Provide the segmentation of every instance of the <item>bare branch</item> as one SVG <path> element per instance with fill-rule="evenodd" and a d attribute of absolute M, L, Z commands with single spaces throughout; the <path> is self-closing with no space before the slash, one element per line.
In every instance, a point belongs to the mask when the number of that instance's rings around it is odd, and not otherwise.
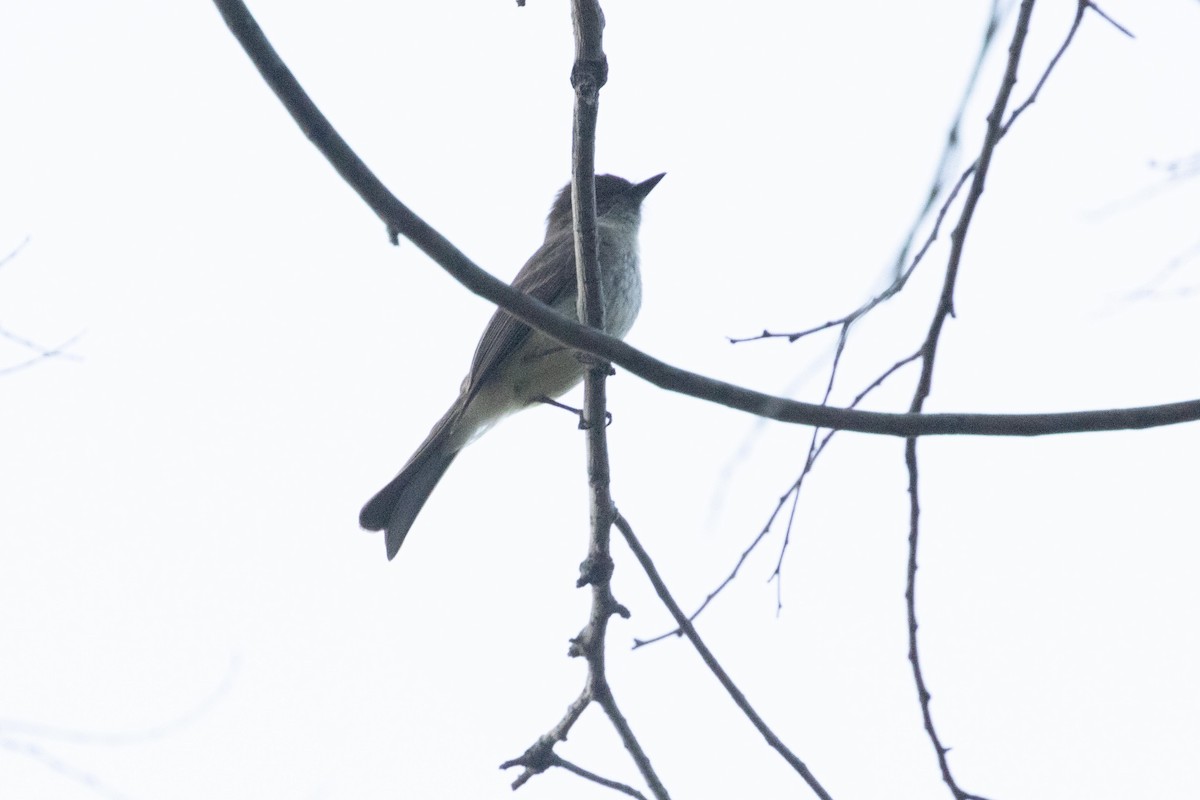
<path fill-rule="evenodd" d="M 554 754 L 555 765 L 567 770 L 585 779 L 641 800 L 647 800 L 643 794 L 630 786 L 605 778 L 580 767 Z"/>
<path fill-rule="evenodd" d="M 720 665 L 672 596 L 652 561 L 624 517 L 616 513 L 615 524 L 644 570 L 659 597 L 709 669 L 723 686 L 743 713 L 766 740 L 803 779 L 821 800 L 833 800 L 807 767 L 782 741 L 770 728 L 749 703 L 745 696 Z"/>
<path fill-rule="evenodd" d="M 817 460 L 837 431 L 828 430 L 815 451 L 811 451 L 801 474 L 778 500 L 767 521 L 749 545 L 743 550 L 733 568 L 715 589 L 710 592 L 696 610 L 689 615 L 688 620 L 694 622 L 713 600 L 731 584 L 750 555 L 764 539 L 771 530 L 775 520 L 789 499 L 798 495 L 807 476 L 812 470 Z M 854 408 L 872 392 L 903 367 L 917 359 L 921 353 L 917 352 L 905 357 L 894 364 L 854 398 L 848 408 Z M 676 629 L 645 640 L 635 639 L 634 649 L 672 637 L 682 635 L 682 631 Z M 779 572 L 778 567 L 772 577 Z"/>
<path fill-rule="evenodd" d="M 606 631 L 611 614 L 623 611 L 611 593 L 612 562 L 610 540 L 614 509 L 610 493 L 610 467 L 607 446 L 606 405 L 606 379 L 612 367 L 590 355 L 585 360 L 585 398 L 583 419 L 586 428 L 590 523 L 588 554 L 581 571 L 579 586 L 591 584 L 592 602 L 588 624 L 578 643 L 588 662 L 588 688 L 592 699 L 602 707 L 655 797 L 664 800 L 670 796 L 651 764 L 650 759 L 618 706 L 606 676 Z M 572 190 L 578 294 L 577 317 L 596 331 L 604 328 L 604 305 L 596 224 L 594 151 L 600 89 L 607 80 L 607 64 L 602 42 L 604 15 L 597 0 L 572 0 L 572 14 L 575 42 L 575 61 L 570 79 L 575 90 L 572 157 Z"/>
<path fill-rule="evenodd" d="M 1022 0 L 1009 51 L 1007 65 L 993 106 L 987 118 L 987 129 L 970 186 L 957 222 L 951 234 L 951 246 L 941 293 L 924 343 L 920 350 L 921 370 L 910 407 L 911 412 L 919 414 L 931 392 L 933 373 L 940 337 L 947 319 L 954 314 L 954 296 L 968 232 L 983 193 L 995 149 L 1020 113 L 1032 103 L 1073 36 L 1085 7 L 1081 1 L 1075 21 L 1063 45 L 1054 56 L 1027 101 L 1017 108 L 1006 123 L 1002 122 L 1018 77 L 1018 70 L 1033 10 L 1034 0 Z M 937 732 L 930 709 L 930 695 L 922 672 L 918 648 L 915 598 L 920 515 L 917 440 L 911 437 L 906 443 L 906 465 L 909 477 L 910 511 L 909 551 L 905 599 L 908 621 L 909 655 L 925 730 L 934 749 L 944 782 L 956 800 L 983 800 L 959 787 L 947 760 L 948 748 L 944 746 Z"/>
<path fill-rule="evenodd" d="M 902 437 L 938 435 L 1032 436 L 1065 433 L 1151 428 L 1200 420 L 1200 399 L 1138 408 L 1046 414 L 891 414 L 824 407 L 759 392 L 673 367 L 619 340 L 576 323 L 486 273 L 391 194 L 327 122 L 274 51 L 240 0 L 213 0 L 262 75 L 310 139 L 388 227 L 393 236 L 404 235 L 471 292 L 504 308 L 531 326 L 565 344 L 616 364 L 661 388 L 782 422 Z"/>
<path fill-rule="evenodd" d="M 842 326 L 844 335 L 847 328 L 878 306 L 900 293 L 932 244 L 936 239 L 944 216 L 963 185 L 974 169 L 973 164 L 957 179 L 951 191 L 942 204 L 931 232 L 908 267 L 903 268 L 918 231 L 932 212 L 936 202 L 942 194 L 961 147 L 961 129 L 968 104 L 975 91 L 982 68 L 995 40 L 995 35 L 1008 8 L 1001 6 L 998 0 L 993 0 L 991 12 L 965 88 L 946 135 L 946 139 L 923 204 L 912 224 L 898 252 L 892 268 L 894 276 L 889 286 L 856 310 L 840 318 L 794 333 L 774 333 L 764 330 L 760 335 L 742 338 L 729 338 L 733 344 L 770 338 L 786 338 L 789 343 L 830 328 Z"/>

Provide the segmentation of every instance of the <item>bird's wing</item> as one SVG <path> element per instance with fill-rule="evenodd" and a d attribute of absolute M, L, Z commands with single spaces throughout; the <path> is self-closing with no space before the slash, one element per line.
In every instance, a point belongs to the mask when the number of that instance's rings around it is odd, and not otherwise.
<path fill-rule="evenodd" d="M 575 292 L 576 279 L 573 236 L 561 236 L 546 241 L 521 269 L 511 284 L 512 288 L 527 294 L 548 305 L 553 305 L 566 294 Z M 497 309 L 488 324 L 477 346 L 462 393 L 468 398 L 474 395 L 485 380 L 514 352 L 523 344 L 532 331 L 528 326 L 502 309 Z M 535 264 L 568 265 L 566 269 L 534 269 Z"/>

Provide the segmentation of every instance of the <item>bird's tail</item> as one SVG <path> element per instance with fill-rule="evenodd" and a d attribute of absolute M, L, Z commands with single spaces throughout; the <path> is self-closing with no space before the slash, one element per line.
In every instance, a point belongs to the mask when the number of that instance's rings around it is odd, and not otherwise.
<path fill-rule="evenodd" d="M 360 513 L 360 526 L 369 531 L 386 530 L 386 547 L 389 560 L 394 558 L 416 518 L 436 486 L 457 455 L 463 444 L 455 431 L 464 406 L 461 401 L 455 403 L 435 426 L 425 441 L 397 476 L 366 503 Z"/>

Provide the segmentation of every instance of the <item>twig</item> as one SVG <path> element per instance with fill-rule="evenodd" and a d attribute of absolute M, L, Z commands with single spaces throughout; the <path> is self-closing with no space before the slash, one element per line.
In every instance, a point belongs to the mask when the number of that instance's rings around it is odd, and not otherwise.
<path fill-rule="evenodd" d="M 999 138 L 1004 136 L 1019 117 L 1029 107 L 1035 103 L 1039 96 L 1050 75 L 1073 40 L 1075 35 L 1079 28 L 1087 8 L 1092 5 L 1088 0 L 1078 0 L 1077 9 L 1073 22 L 1064 40 L 1047 65 L 1032 91 L 1025 101 L 1013 110 L 1008 119 L 999 131 Z"/>
<path fill-rule="evenodd" d="M 1091 7 L 1111 22 L 1090 0 L 1079 0 L 1074 20 L 1063 42 L 1048 63 L 1028 97 L 1009 114 L 1002 124 L 1016 78 L 1035 0 L 1023 0 L 1009 50 L 1009 56 L 1004 76 L 992 109 L 987 118 L 988 125 L 979 157 L 974 164 L 975 174 L 957 223 L 951 234 L 951 249 L 941 292 L 925 341 L 919 352 L 922 368 L 910 407 L 910 413 L 921 413 L 932 388 L 932 378 L 940 337 L 947 318 L 954 315 L 954 295 L 966 239 L 975 211 L 982 196 L 995 149 L 1019 117 L 1036 101 L 1054 69 L 1073 40 L 1087 9 Z M 909 656 L 925 729 L 936 754 L 943 779 L 957 800 L 983 800 L 979 796 L 968 793 L 958 785 L 950 769 L 947 757 L 949 750 L 941 741 L 932 717 L 930 705 L 931 696 L 922 671 L 917 638 L 918 624 L 915 605 L 917 558 L 920 529 L 919 470 L 916 438 L 906 440 L 905 461 L 909 477 L 910 511 L 909 552 L 905 595 L 909 640 Z"/>
<path fill-rule="evenodd" d="M 975 91 L 982 68 L 995 40 L 995 35 L 1007 10 L 1002 8 L 997 0 L 993 0 L 992 7 L 982 40 L 964 90 L 946 135 L 946 139 L 923 204 L 909 230 L 892 266 L 894 276 L 888 287 L 854 311 L 838 319 L 828 321 L 801 331 L 788 333 L 774 333 L 764 330 L 760 335 L 742 338 L 729 338 L 730 343 L 740 343 L 770 338 L 786 338 L 790 344 L 809 335 L 834 327 L 843 327 L 843 336 L 847 328 L 874 308 L 898 294 L 905 286 L 926 252 L 936 238 L 940 223 L 964 182 L 974 169 L 974 164 L 960 175 L 950 194 L 942 204 L 935 225 L 922 247 L 907 268 L 903 268 L 917 233 L 932 211 L 946 184 L 956 156 L 961 148 L 961 128 L 968 104 Z"/>
<path fill-rule="evenodd" d="M 1019 113 L 1028 105 L 1044 83 L 1049 71 L 1044 73 L 1026 104 L 1018 108 L 1006 125 L 1002 122 L 1017 78 L 1018 69 L 1033 10 L 1034 0 L 1023 0 L 1017 19 L 1005 72 L 991 111 L 987 118 L 987 129 L 972 182 L 956 225 L 951 234 L 951 246 L 942 288 L 925 341 L 920 351 L 921 370 L 910 406 L 911 413 L 919 413 L 931 392 L 933 372 L 941 333 L 948 317 L 954 315 L 954 295 L 967 235 L 983 192 L 995 149 Z M 905 460 L 909 476 L 910 512 L 909 550 L 905 598 L 908 622 L 909 656 L 925 730 L 934 749 L 944 782 L 956 800 L 981 800 L 959 787 L 947 760 L 948 748 L 943 745 L 933 720 L 930 707 L 931 696 L 923 676 L 918 648 L 915 600 L 920 509 L 917 440 L 912 438 L 906 441 Z M 1051 68 L 1062 54 L 1061 49 L 1051 61 Z"/>
<path fill-rule="evenodd" d="M 605 380 L 611 367 L 591 356 L 585 360 L 584 402 L 583 420 L 587 438 L 587 472 L 589 492 L 590 530 L 587 559 L 582 564 L 578 586 L 591 586 L 592 600 L 587 625 L 573 641 L 571 654 L 585 657 L 588 672 L 585 688 L 553 731 L 543 736 L 519 758 L 505 763 L 504 767 L 523 765 L 525 769 L 513 784 L 514 789 L 550 766 L 566 767 L 567 763 L 552 750 L 592 701 L 600 705 L 656 798 L 668 800 L 669 796 L 643 748 L 617 704 L 606 676 L 606 634 L 609 620 L 614 613 L 629 616 L 611 594 L 612 561 L 610 542 L 614 510 L 610 494 L 610 469 L 607 447 Z M 606 79 L 607 67 L 602 45 L 603 15 L 597 0 L 572 0 L 572 14 L 577 57 L 571 75 L 576 94 L 574 109 L 572 191 L 578 295 L 577 313 L 591 328 L 604 329 L 604 313 L 596 223 L 594 152 L 599 92 Z M 630 794 L 633 790 L 570 765 L 576 774 Z"/>
<path fill-rule="evenodd" d="M 801 331 L 789 333 L 775 333 L 765 330 L 759 335 L 741 338 L 729 338 L 730 343 L 737 344 L 771 338 L 785 338 L 791 343 L 813 334 L 836 327 L 842 328 L 841 337 L 845 337 L 850 327 L 877 307 L 901 292 L 932 245 L 937 240 L 942 222 L 962 187 L 973 173 L 975 168 L 973 164 L 960 175 L 951 191 L 941 206 L 935 222 L 922 246 L 906 269 L 896 277 L 888 287 L 853 311 L 837 319 L 830 320 Z"/>
<path fill-rule="evenodd" d="M 801 474 L 778 500 L 768 519 L 748 547 L 743 550 L 733 568 L 719 584 L 687 618 L 693 623 L 713 600 L 731 584 L 750 555 L 764 539 L 771 530 L 775 520 L 789 499 L 797 499 L 807 475 L 812 471 L 818 458 L 837 431 L 828 430 L 815 451 L 811 451 Z M 919 351 L 898 361 L 878 377 L 854 398 L 849 407 L 854 408 L 892 375 L 919 357 Z M 670 637 L 682 635 L 682 631 L 677 628 L 648 639 L 634 639 L 634 649 L 661 641 Z M 778 567 L 771 577 L 775 577 L 780 571 Z"/>
<path fill-rule="evenodd" d="M 794 754 L 770 728 L 749 703 L 745 696 L 720 665 L 672 596 L 652 561 L 624 517 L 617 513 L 615 523 L 652 584 L 657 594 L 709 669 L 723 686 L 738 707 L 765 739 L 803 779 L 817 796 L 823 800 L 833 800 L 801 759 Z"/>
<path fill-rule="evenodd" d="M 573 773 L 585 779 L 620 792 L 640 800 L 646 800 L 645 796 L 634 788 L 616 781 L 604 778 L 580 767 L 555 754 L 555 765 Z"/>
<path fill-rule="evenodd" d="M 1118 23 L 1111 17 L 1101 9 L 1095 3 L 1089 1 L 1082 3 L 1089 7 L 1123 34 L 1130 38 L 1135 38 L 1134 34 L 1129 30 Z"/>

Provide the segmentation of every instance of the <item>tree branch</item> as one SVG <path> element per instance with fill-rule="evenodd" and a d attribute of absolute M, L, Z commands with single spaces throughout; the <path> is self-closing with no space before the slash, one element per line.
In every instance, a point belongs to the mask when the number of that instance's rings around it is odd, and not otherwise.
<path fill-rule="evenodd" d="M 390 193 L 330 125 L 279 58 L 241 0 L 214 0 L 224 19 L 263 76 L 307 136 L 387 226 L 391 237 L 403 235 L 471 292 L 507 310 L 536 329 L 569 346 L 609 361 L 661 388 L 782 422 L 901 437 L 948 435 L 1026 436 L 1150 428 L 1200 420 L 1200 400 L 1134 408 L 1043 414 L 900 414 L 837 409 L 773 396 L 673 367 L 619 340 L 580 325 L 486 273 Z"/>
<path fill-rule="evenodd" d="M 601 776 L 564 759 L 554 754 L 555 765 L 585 779 L 635 798 L 646 800 L 645 796 L 640 792 L 629 786 Z"/>
<path fill-rule="evenodd" d="M 920 350 L 921 370 L 910 406 L 910 412 L 919 414 L 931 392 L 933 373 L 940 337 L 947 319 L 954 314 L 954 295 L 967 236 L 986 183 L 995 149 L 1009 128 L 1004 122 L 1005 113 L 1018 78 L 1018 70 L 1035 0 L 1022 0 L 1009 52 L 1008 62 L 993 107 L 987 117 L 987 129 L 970 186 L 957 223 L 951 234 L 951 246 L 941 293 L 926 338 Z M 906 441 L 905 460 L 909 478 L 910 511 L 909 540 L 905 601 L 908 622 L 909 656 L 925 730 L 936 754 L 943 780 L 956 800 L 984 800 L 961 789 L 952 773 L 947 758 L 948 748 L 944 746 L 936 730 L 930 708 L 931 695 L 925 682 L 919 656 L 915 599 L 920 514 L 917 439 L 911 437 Z M 1035 95 L 1064 50 L 1060 48 L 1035 89 Z M 1068 44 L 1078 23 L 1078 17 L 1067 38 Z"/>
<path fill-rule="evenodd" d="M 588 687 L 591 698 L 601 706 L 655 797 L 665 800 L 670 796 L 617 704 L 606 675 L 606 637 L 608 621 L 615 612 L 629 616 L 612 595 L 611 586 L 613 567 L 610 542 L 614 510 L 610 492 L 610 467 L 607 446 L 606 403 L 606 378 L 612 367 L 590 354 L 582 356 L 585 366 L 583 423 L 586 429 L 590 528 L 588 555 L 581 568 L 578 586 L 591 585 L 592 599 L 589 621 L 578 643 L 588 662 Z M 572 192 L 578 296 L 577 315 L 591 329 L 603 331 L 605 313 L 596 216 L 594 151 L 600 89 L 607 80 L 607 63 L 603 48 L 604 15 L 597 0 L 572 0 L 572 16 L 576 54 L 570 80 L 575 91 L 572 149 Z"/>
<path fill-rule="evenodd" d="M 687 617 L 672 596 L 652 561 L 636 536 L 627 520 L 618 513 L 615 519 L 615 523 L 649 579 L 659 597 L 710 670 L 730 695 L 734 702 L 764 738 L 804 780 L 818 797 L 824 800 L 833 800 L 800 758 L 794 754 L 770 728 L 749 703 L 745 696 L 716 660 L 715 655 L 708 649 Z"/>

